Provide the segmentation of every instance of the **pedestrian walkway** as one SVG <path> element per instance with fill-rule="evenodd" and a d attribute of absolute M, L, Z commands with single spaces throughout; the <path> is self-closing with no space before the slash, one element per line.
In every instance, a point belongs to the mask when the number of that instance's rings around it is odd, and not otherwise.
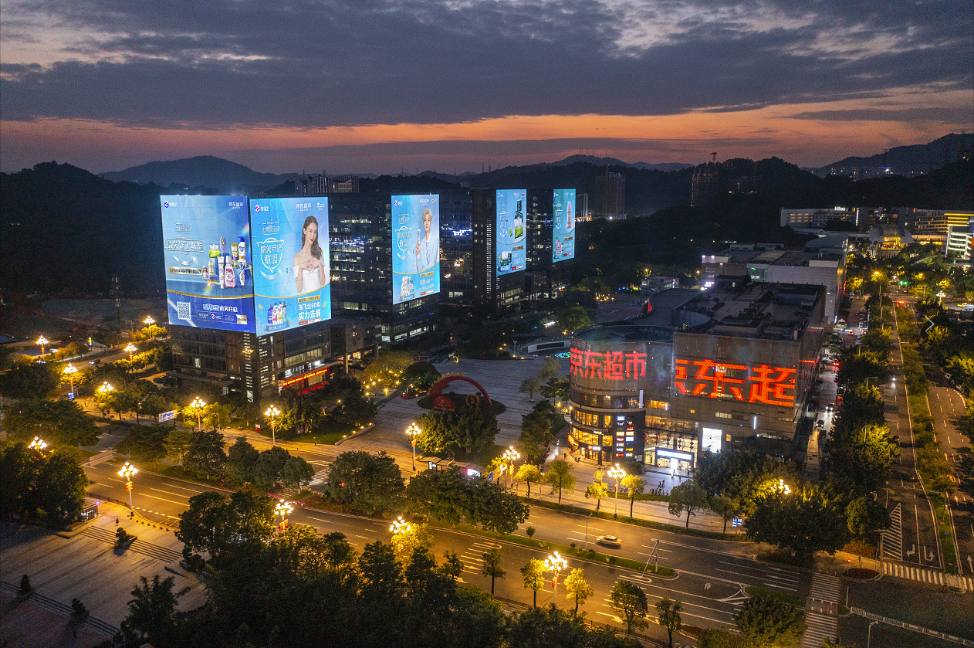
<path fill-rule="evenodd" d="M 965 646 L 974 646 L 974 641 L 933 630 L 898 620 L 867 612 L 859 608 L 854 607 L 850 609 L 850 613 L 856 615 L 861 616 L 869 620 L 902 628 L 940 639 L 946 641 L 959 644 Z"/>
<path fill-rule="evenodd" d="M 838 628 L 838 610 L 841 582 L 838 577 L 816 573 L 812 577 L 811 591 L 806 603 L 806 619 L 807 629 L 802 638 L 801 648 L 819 648 L 825 639 L 835 642 Z"/>
<path fill-rule="evenodd" d="M 898 502 L 890 514 L 891 524 L 889 528 L 883 531 L 881 539 L 881 554 L 883 558 L 887 558 L 898 561 L 903 560 L 902 534 L 902 507 Z"/>
<path fill-rule="evenodd" d="M 974 580 L 970 577 L 959 576 L 938 571 L 898 564 L 882 562 L 882 573 L 889 576 L 931 584 L 958 588 L 967 591 L 974 591 Z"/>

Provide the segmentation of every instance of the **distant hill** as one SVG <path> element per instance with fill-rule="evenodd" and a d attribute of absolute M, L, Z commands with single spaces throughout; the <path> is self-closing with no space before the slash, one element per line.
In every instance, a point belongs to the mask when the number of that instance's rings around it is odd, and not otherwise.
<path fill-rule="evenodd" d="M 552 163 L 552 166 L 567 166 L 579 162 L 583 162 L 603 167 L 608 166 L 624 166 L 642 170 L 661 171 L 677 171 L 693 167 L 694 165 L 682 163 L 668 163 L 652 164 L 643 162 L 639 162 L 630 164 L 614 158 L 577 154 L 556 162 Z"/>
<path fill-rule="evenodd" d="M 199 156 L 179 160 L 151 162 L 119 171 L 100 174 L 102 178 L 116 182 L 128 181 L 143 184 L 153 183 L 160 186 L 181 185 L 188 187 L 204 187 L 215 190 L 232 193 L 246 193 L 250 191 L 258 191 L 279 185 L 287 180 L 293 180 L 298 174 L 282 174 L 260 173 L 238 163 L 212 156 Z"/>
<path fill-rule="evenodd" d="M 969 157 L 974 141 L 974 134 L 950 134 L 925 144 L 895 147 L 883 153 L 867 157 L 850 157 L 814 170 L 817 175 L 855 175 L 859 177 L 869 177 L 868 169 L 880 169 L 889 168 L 892 175 L 912 176 L 929 173 L 964 158 L 965 151 Z"/>

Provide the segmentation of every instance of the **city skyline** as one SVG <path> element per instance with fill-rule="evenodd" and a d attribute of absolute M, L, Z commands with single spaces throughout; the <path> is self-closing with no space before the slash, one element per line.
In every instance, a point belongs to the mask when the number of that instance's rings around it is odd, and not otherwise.
<path fill-rule="evenodd" d="M 249 2 L 207 4 L 206 8 L 145 4 L 107 10 L 96 3 L 2 1 L 4 59 L 0 79 L 0 119 L 3 127 L 2 170 L 9 172 L 53 159 L 98 172 L 115 171 L 152 161 L 214 154 L 268 173 L 328 169 L 338 173 L 385 173 L 433 169 L 451 173 L 556 160 L 580 152 L 636 163 L 704 163 L 715 150 L 719 159 L 779 157 L 803 166 L 819 166 L 853 155 L 871 155 L 896 146 L 929 142 L 948 133 L 974 131 L 969 7 L 946 2 L 918 7 L 910 3 L 807 6 L 789 2 L 703 4 L 655 2 L 461 3 L 283 3 L 270 8 Z"/>

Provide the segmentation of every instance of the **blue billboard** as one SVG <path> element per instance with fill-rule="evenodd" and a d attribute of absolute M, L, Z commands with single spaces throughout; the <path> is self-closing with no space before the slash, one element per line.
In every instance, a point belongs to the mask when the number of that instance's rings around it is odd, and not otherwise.
<path fill-rule="evenodd" d="M 423 195 L 393 195 L 391 212 L 393 227 L 393 303 L 397 304 L 440 292 L 439 196 L 435 194 Z"/>
<path fill-rule="evenodd" d="M 576 189 L 555 189 L 553 193 L 553 254 L 552 261 L 557 262 L 574 258 L 575 244 L 575 223 Z"/>
<path fill-rule="evenodd" d="M 170 196 L 162 195 L 160 199 L 165 252 L 168 316 L 170 324 L 233 331 L 254 331 L 254 296 L 249 222 L 246 196 Z"/>
<path fill-rule="evenodd" d="M 496 190 L 496 275 L 500 276 L 524 270 L 526 266 L 526 221 L 525 217 L 526 197 L 526 190 Z"/>
<path fill-rule="evenodd" d="M 331 319 L 328 198 L 324 197 L 305 197 L 300 198 L 266 198 L 250 200 L 250 214 L 254 245 L 254 282 L 256 331 L 259 336 Z"/>

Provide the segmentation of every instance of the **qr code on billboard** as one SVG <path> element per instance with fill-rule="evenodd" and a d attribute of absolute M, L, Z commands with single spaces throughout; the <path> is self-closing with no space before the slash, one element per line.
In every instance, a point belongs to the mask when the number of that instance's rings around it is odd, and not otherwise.
<path fill-rule="evenodd" d="M 191 321 L 191 304 L 187 302 L 177 302 L 177 318 L 181 320 Z"/>

